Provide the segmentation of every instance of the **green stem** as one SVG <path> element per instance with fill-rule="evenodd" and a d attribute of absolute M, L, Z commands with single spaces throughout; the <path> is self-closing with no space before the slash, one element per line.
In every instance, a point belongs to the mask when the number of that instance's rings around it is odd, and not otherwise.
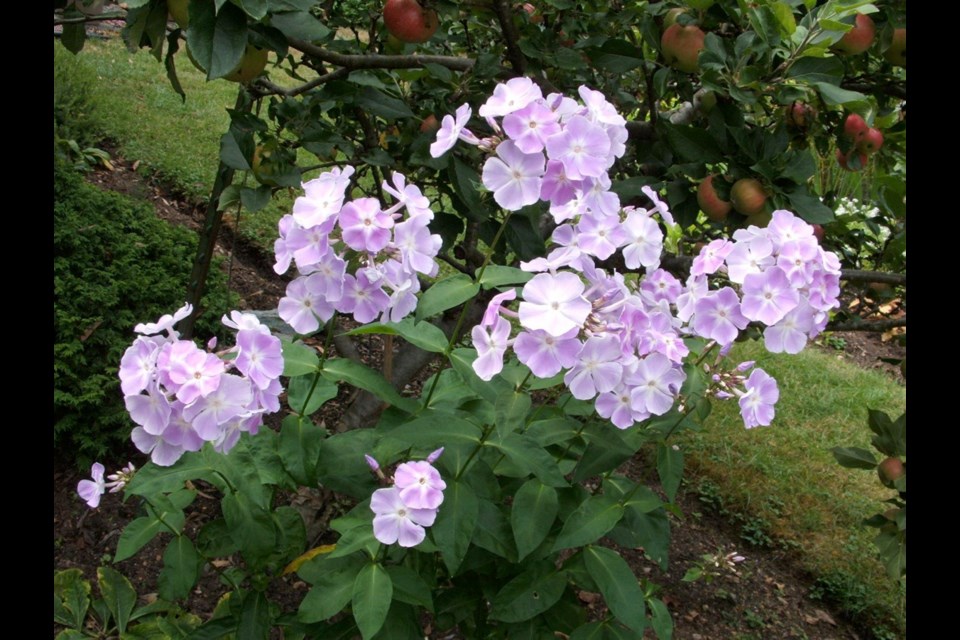
<path fill-rule="evenodd" d="M 474 449 L 470 454 L 462 467 L 455 476 L 454 480 L 459 481 L 463 473 L 469 466 L 473 459 L 482 448 L 484 446 L 485 442 L 494 429 L 494 425 L 486 425 L 479 441 Z"/>
<path fill-rule="evenodd" d="M 298 416 L 298 423 L 301 427 L 306 416 L 306 410 L 318 384 L 324 364 L 330 350 L 330 346 L 332 339 L 336 315 L 328 321 L 327 333 L 322 354 L 321 352 L 319 363 L 314 376 L 311 387 L 308 393 Z"/>
<path fill-rule="evenodd" d="M 159 522 L 178 538 L 182 536 L 182 532 L 178 530 L 167 522 L 160 513 L 160 510 L 151 502 L 149 498 L 145 497 L 144 498 L 150 507 L 154 516 Z"/>
<path fill-rule="evenodd" d="M 446 348 L 444 352 L 444 356 L 449 357 L 454 345 L 458 342 L 461 331 L 466 318 L 467 312 L 476 299 L 476 295 L 465 302 L 461 309 L 456 325 L 451 335 Z M 485 255 L 484 260 L 476 277 L 477 283 L 481 280 L 486 268 L 490 262 L 495 248 L 507 225 L 511 212 L 507 211 L 503 221 L 488 249 Z M 428 406 L 436 389 L 439 379 L 439 375 L 435 375 L 427 395 L 423 403 L 424 407 Z M 480 291 L 476 293 L 479 295 Z"/>
<path fill-rule="evenodd" d="M 695 403 L 688 402 L 688 406 L 682 413 L 679 419 L 673 424 L 664 437 L 664 442 L 671 436 L 674 431 L 683 421 L 687 417 L 691 414 L 695 407 Z"/>

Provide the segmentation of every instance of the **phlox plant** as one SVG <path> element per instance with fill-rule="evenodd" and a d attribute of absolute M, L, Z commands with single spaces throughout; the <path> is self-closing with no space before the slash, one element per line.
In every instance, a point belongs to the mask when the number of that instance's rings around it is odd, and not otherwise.
<path fill-rule="evenodd" d="M 463 637 L 641 637 L 650 626 L 661 639 L 672 636 L 670 613 L 654 587 L 604 542 L 641 550 L 648 561 L 667 569 L 671 510 L 683 473 L 683 453 L 668 442 L 674 432 L 699 428 L 714 399 L 737 401 L 746 428 L 771 425 L 780 391 L 774 378 L 751 363 L 728 362 L 729 348 L 749 329 L 759 329 L 770 351 L 796 353 L 824 328 L 839 294 L 839 261 L 820 248 L 809 225 L 788 211 L 775 211 L 768 228 L 749 227 L 704 246 L 684 275 L 661 268 L 662 254 L 675 220 L 657 192 L 646 187 L 646 206 L 624 204 L 612 190 L 608 171 L 625 152 L 626 121 L 600 92 L 581 86 L 577 97 L 543 93 L 529 78 L 500 83 L 474 116 L 470 104 L 445 117 L 430 152 L 437 158 L 466 143 L 485 155 L 481 182 L 502 210 L 501 233 L 513 211 L 540 206 L 553 227 L 549 253 L 516 266 L 490 264 L 501 234 L 489 246 L 486 262 L 474 273 L 441 277 L 425 287 L 420 278 L 437 278 L 440 237 L 430 232 L 431 202 L 407 177 L 395 172 L 381 187 L 391 202 L 353 196 L 352 167 L 336 168 L 305 184 L 276 241 L 276 272 L 296 269 L 278 313 L 299 335 L 325 330 L 322 348 L 274 335 L 251 314 L 236 312 L 223 319 L 237 334 L 235 346 L 221 349 L 180 340 L 174 325 L 189 309 L 136 328 L 138 334 L 119 370 L 137 445 L 152 461 L 106 478 L 102 466 L 78 490 L 92 507 L 108 488 L 142 504 L 142 513 L 119 538 L 115 561 L 130 557 L 158 534 L 170 537 L 158 583 L 162 598 L 185 598 L 205 565 L 228 555 L 241 558 L 219 576 L 230 595 L 201 629 L 209 636 L 266 637 L 271 626 L 283 626 L 287 637 L 421 638 L 425 613 L 438 631 L 456 628 Z M 401 395 L 377 370 L 330 353 L 337 315 L 350 316 L 361 326 L 351 332 L 396 335 L 439 357 L 445 365 L 424 381 L 420 395 Z M 345 384 L 371 392 L 386 406 L 369 428 L 328 431 L 311 419 Z M 306 539 L 304 519 L 283 497 L 301 488 L 325 488 L 352 500 L 352 507 L 330 522 L 333 545 Z M 220 513 L 191 538 L 184 529 L 185 513 L 201 481 L 220 497 Z M 617 471 L 643 447 L 655 448 L 661 494 Z M 292 573 L 311 586 L 296 612 L 270 602 L 270 583 Z M 589 621 L 575 594 L 582 590 L 603 594 L 607 615 Z M 279 411 L 284 389 L 287 408 L 279 430 L 263 427 L 264 414 Z M 430 319 L 447 312 L 460 320 L 448 334 Z M 464 325 L 471 305 L 479 305 L 483 317 L 471 329 Z"/>

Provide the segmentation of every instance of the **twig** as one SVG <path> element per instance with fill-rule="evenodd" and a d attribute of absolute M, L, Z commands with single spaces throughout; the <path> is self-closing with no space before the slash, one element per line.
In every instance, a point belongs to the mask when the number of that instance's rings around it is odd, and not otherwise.
<path fill-rule="evenodd" d="M 518 45 L 519 35 L 513 21 L 512 10 L 510 4 L 507 0 L 492 0 L 491 6 L 500 24 L 507 51 L 507 57 L 511 64 L 514 75 L 520 76 L 526 73 L 527 60 Z"/>
<path fill-rule="evenodd" d="M 288 44 L 297 50 L 328 63 L 351 70 L 362 69 L 397 69 L 420 68 L 427 64 L 436 64 L 455 71 L 469 71 L 475 64 L 475 59 L 458 56 L 445 56 L 413 54 L 409 55 L 371 55 L 341 54 L 324 49 L 311 43 L 294 38 L 288 38 Z"/>
<path fill-rule="evenodd" d="M 270 82 L 263 78 L 258 79 L 251 88 L 258 96 L 273 95 L 281 95 L 290 97 L 294 97 L 311 90 L 327 82 L 347 77 L 351 71 L 346 68 L 337 69 L 339 70 L 324 74 L 313 80 L 297 87 L 286 89 Z"/>

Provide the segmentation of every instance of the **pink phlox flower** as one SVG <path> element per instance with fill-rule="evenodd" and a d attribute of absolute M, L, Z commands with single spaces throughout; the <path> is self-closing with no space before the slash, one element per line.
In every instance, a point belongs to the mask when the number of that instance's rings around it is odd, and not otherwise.
<path fill-rule="evenodd" d="M 611 391 L 621 382 L 623 369 L 621 344 L 617 337 L 610 335 L 591 336 L 583 345 L 577 356 L 577 361 L 564 377 L 564 381 L 574 397 L 581 400 L 592 399 L 596 394 Z"/>
<path fill-rule="evenodd" d="M 131 395 L 138 394 L 147 388 L 151 381 L 155 378 L 157 358 L 160 348 L 157 343 L 144 337 L 138 337 L 126 350 L 121 360 L 119 371 L 119 377 L 121 381 L 121 389 L 124 395 Z"/>
<path fill-rule="evenodd" d="M 729 280 L 741 285 L 748 274 L 757 274 L 776 264 L 773 255 L 773 243 L 767 238 L 761 236 L 749 241 L 738 241 L 727 255 L 725 259 Z"/>
<path fill-rule="evenodd" d="M 393 218 L 382 211 L 380 202 L 374 198 L 360 198 L 344 205 L 339 218 L 339 224 L 343 231 L 342 236 L 343 241 L 351 248 L 357 251 L 364 251 L 376 253 L 383 249 L 389 243 L 391 236 L 390 230 L 394 225 Z"/>
<path fill-rule="evenodd" d="M 510 344 L 509 337 L 511 330 L 510 322 L 498 316 L 489 331 L 479 324 L 472 329 L 471 336 L 478 355 L 472 365 L 475 372 L 483 381 L 489 381 L 503 369 L 503 361 L 506 350 Z"/>
<path fill-rule="evenodd" d="M 808 240 L 797 240 L 781 245 L 777 260 L 776 265 L 784 270 L 793 286 L 799 288 L 806 286 L 811 282 L 813 275 L 819 267 L 818 260 L 818 247 L 815 237 L 811 236 Z"/>
<path fill-rule="evenodd" d="M 582 327 L 593 306 L 583 296 L 584 284 L 574 273 L 562 272 L 555 274 L 541 273 L 534 277 L 524 285 L 522 292 L 523 301 L 519 305 L 520 325 L 529 330 L 541 329 L 556 337 L 560 337 L 572 329 Z"/>
<path fill-rule="evenodd" d="M 503 130 L 516 144 L 518 149 L 529 154 L 542 152 L 547 138 L 561 131 L 561 127 L 558 121 L 559 117 L 551 110 L 541 102 L 531 102 L 523 108 L 506 115 L 503 119 Z"/>
<path fill-rule="evenodd" d="M 627 238 L 620 224 L 619 216 L 613 215 L 587 215 L 582 217 L 577 225 L 578 246 L 584 252 L 594 256 L 601 260 L 605 260 L 614 254 L 619 246 Z"/>
<path fill-rule="evenodd" d="M 228 327 L 238 331 L 254 331 L 267 334 L 270 333 L 269 328 L 262 324 L 257 316 L 252 313 L 244 313 L 237 310 L 232 310 L 229 315 L 224 314 L 221 319 L 221 322 Z"/>
<path fill-rule="evenodd" d="M 810 239 L 816 241 L 813 231 L 813 227 L 803 220 L 787 210 L 777 210 L 772 213 L 772 218 L 766 228 L 770 238 L 781 246 L 792 242 Z"/>
<path fill-rule="evenodd" d="M 152 435 L 148 433 L 140 427 L 135 427 L 131 432 L 131 439 L 135 446 L 140 452 L 151 456 L 151 461 L 156 465 L 165 467 L 173 464 L 184 454 L 184 449 L 180 446 L 171 444 L 164 439 L 162 435 Z"/>
<path fill-rule="evenodd" d="M 330 245 L 330 234 L 333 230 L 333 223 L 326 225 L 319 225 L 307 228 L 295 225 L 291 228 L 286 240 L 286 248 L 292 252 L 293 259 L 301 273 L 305 273 L 332 253 Z"/>
<path fill-rule="evenodd" d="M 478 110 L 479 115 L 483 118 L 504 116 L 522 109 L 532 102 L 543 99 L 542 90 L 529 77 L 515 77 L 504 83 L 498 84 L 494 89 L 493 93 Z"/>
<path fill-rule="evenodd" d="M 342 258 L 331 251 L 321 260 L 312 266 L 312 270 L 304 280 L 306 288 L 312 295 L 321 297 L 325 303 L 333 303 L 341 298 L 343 290 L 344 275 L 346 271 L 346 263 Z"/>
<path fill-rule="evenodd" d="M 180 340 L 171 344 L 169 350 L 162 350 L 168 357 L 167 374 L 178 399 L 187 404 L 208 395 L 217 389 L 225 369 L 225 363 L 219 358 L 200 349 L 191 341 Z"/>
<path fill-rule="evenodd" d="M 486 327 L 492 326 L 500 316 L 503 303 L 509 301 L 515 300 L 517 296 L 516 289 L 511 288 L 493 296 L 487 306 L 480 324 L 481 326 Z"/>
<path fill-rule="evenodd" d="M 636 210 L 631 208 L 628 212 L 622 226 L 626 237 L 622 251 L 625 265 L 629 269 L 637 269 L 642 266 L 652 270 L 659 267 L 661 254 L 663 250 L 663 233 L 659 226 L 645 210 Z"/>
<path fill-rule="evenodd" d="M 776 380 L 761 369 L 754 369 L 745 383 L 746 392 L 740 395 L 739 402 L 742 417 L 746 428 L 752 428 L 758 426 L 769 426 L 774 418 L 775 412 L 774 407 L 779 398 L 779 391 Z"/>
<path fill-rule="evenodd" d="M 412 184 L 406 184 L 406 176 L 397 172 L 392 172 L 393 186 L 384 180 L 382 184 L 383 189 L 392 196 L 405 207 L 409 217 L 423 217 L 428 221 L 433 219 L 434 215 L 430 207 L 429 199 L 425 197 L 419 188 Z"/>
<path fill-rule="evenodd" d="M 459 138 L 471 144 L 479 144 L 479 139 L 471 132 L 465 128 L 471 117 L 472 111 L 469 105 L 465 103 L 457 108 L 455 116 L 445 115 L 441 122 L 441 127 L 438 131 L 436 139 L 430 146 L 430 153 L 433 158 L 438 158 L 443 155 L 453 147 Z"/>
<path fill-rule="evenodd" d="M 591 122 L 583 116 L 574 116 L 566 124 L 563 131 L 548 138 L 546 142 L 546 147 L 549 158 L 559 160 L 563 163 L 566 175 L 571 179 L 578 180 L 588 177 L 599 177 L 613 164 L 613 159 L 610 155 L 610 141 L 602 127 Z"/>
<path fill-rule="evenodd" d="M 371 280 L 365 270 L 359 270 L 355 277 L 349 274 L 345 275 L 343 294 L 341 298 L 337 303 L 337 310 L 346 313 L 351 313 L 356 321 L 362 324 L 374 321 L 390 304 L 390 296 L 383 291 L 380 282 Z"/>
<path fill-rule="evenodd" d="M 125 406 L 132 420 L 153 435 L 159 435 L 164 431 L 171 418 L 172 405 L 169 399 L 159 389 L 154 383 L 146 388 L 147 394 L 140 393 L 124 397 Z"/>
<path fill-rule="evenodd" d="M 82 480 L 78 482 L 77 488 L 77 492 L 90 508 L 97 508 L 106 489 L 104 477 L 105 468 L 101 463 L 96 462 L 92 464 L 91 472 L 92 480 Z"/>
<path fill-rule="evenodd" d="M 676 317 L 686 324 L 694 314 L 696 301 L 708 293 L 708 283 L 706 275 L 692 275 L 691 273 L 686 282 L 685 287 L 676 300 Z"/>
<path fill-rule="evenodd" d="M 174 330 L 174 325 L 181 320 L 189 316 L 192 312 L 192 305 L 187 303 L 171 315 L 165 314 L 155 323 L 140 323 L 135 326 L 134 331 L 144 335 L 154 335 L 166 332 L 169 337 L 175 339 L 179 338 L 179 333 Z"/>
<path fill-rule="evenodd" d="M 333 316 L 335 309 L 322 293 L 311 290 L 307 282 L 307 278 L 301 277 L 292 281 L 287 285 L 286 294 L 278 303 L 278 315 L 298 333 L 304 335 L 310 334 L 318 329 L 321 321 L 325 323 Z"/>
<path fill-rule="evenodd" d="M 540 199 L 551 202 L 551 212 L 558 223 L 573 216 L 573 211 L 568 207 L 563 207 L 577 196 L 578 191 L 582 186 L 582 181 L 572 180 L 565 173 L 563 163 L 559 160 L 547 160 L 546 169 L 541 186 Z"/>
<path fill-rule="evenodd" d="M 409 507 L 415 509 L 437 509 L 444 500 L 443 491 L 446 487 L 446 483 L 441 477 L 438 471 L 427 461 L 411 461 L 400 464 L 394 473 L 395 486 L 399 490 L 401 500 Z"/>
<path fill-rule="evenodd" d="M 549 253 L 547 257 L 536 258 L 528 262 L 521 262 L 520 265 L 521 270 L 529 272 L 539 272 L 552 271 L 569 266 L 576 268 L 583 256 L 582 252 L 575 246 L 569 247 L 562 247 L 555 249 Z"/>
<path fill-rule="evenodd" d="M 749 322 L 740 311 L 740 300 L 735 291 L 730 287 L 725 287 L 720 290 L 708 293 L 696 301 L 693 322 L 693 327 L 697 334 L 703 337 L 714 340 L 721 345 L 729 344 L 735 340 L 741 330 L 745 329 Z"/>
<path fill-rule="evenodd" d="M 667 271 L 663 269 L 656 269 L 646 275 L 641 284 L 640 291 L 642 297 L 654 304 L 664 301 L 671 304 L 676 301 L 682 290 L 682 286 L 679 280 Z"/>
<path fill-rule="evenodd" d="M 839 305 L 838 297 L 840 293 L 839 276 L 833 274 L 822 272 L 816 272 L 813 276 L 807 291 L 808 301 L 816 310 L 825 312 Z"/>
<path fill-rule="evenodd" d="M 178 447 L 185 451 L 197 451 L 202 448 L 204 441 L 196 431 L 191 423 L 183 417 L 183 408 L 182 403 L 176 403 L 169 422 L 163 432 L 158 434 L 162 440 L 173 447 Z"/>
<path fill-rule="evenodd" d="M 586 178 L 583 185 L 584 191 L 584 201 L 586 205 L 595 215 L 609 217 L 617 217 L 619 222 L 619 214 L 621 207 L 619 196 L 614 192 L 610 190 L 612 184 L 608 175 L 605 173 L 595 178 Z"/>
<path fill-rule="evenodd" d="M 421 543 L 425 538 L 425 527 L 433 524 L 436 517 L 436 509 L 414 509 L 406 505 L 400 496 L 400 491 L 395 487 L 377 489 L 371 496 L 370 507 L 374 513 L 373 528 L 375 538 L 384 545 L 398 543 L 402 547 L 413 547 Z"/>
<path fill-rule="evenodd" d="M 390 291 L 387 307 L 382 312 L 381 322 L 398 322 L 415 310 L 418 300 L 416 293 L 420 291 L 420 282 L 414 273 L 407 269 L 405 265 L 394 260 L 389 260 L 383 264 L 384 273 L 383 279 L 386 286 Z"/>
<path fill-rule="evenodd" d="M 261 390 L 268 388 L 271 380 L 279 378 L 283 370 L 284 364 L 280 340 L 277 337 L 254 330 L 239 331 L 237 338 L 237 344 L 239 351 L 234 362 L 238 370 L 249 378 Z"/>
<path fill-rule="evenodd" d="M 734 248 L 734 244 L 728 240 L 724 239 L 715 239 L 701 249 L 699 253 L 694 259 L 691 267 L 690 274 L 696 276 L 713 274 L 723 265 L 726 258 Z"/>
<path fill-rule="evenodd" d="M 438 234 L 431 234 L 425 223 L 426 216 L 419 216 L 394 225 L 392 245 L 400 251 L 403 262 L 413 270 L 431 277 L 436 276 L 439 270 L 439 265 L 435 259 L 442 245 L 442 237 Z"/>
<path fill-rule="evenodd" d="M 800 299 L 798 291 L 792 286 L 785 272 L 778 267 L 773 267 L 762 273 L 750 273 L 745 276 L 742 288 L 743 294 L 741 306 L 741 311 L 745 317 L 752 321 L 759 321 L 769 326 L 775 324 L 798 305 Z"/>
<path fill-rule="evenodd" d="M 766 327 L 763 334 L 766 349 L 772 353 L 779 353 L 798 354 L 806 345 L 808 336 L 814 328 L 814 310 L 805 300 L 801 300 L 797 306 L 789 312 L 776 324 Z"/>
<path fill-rule="evenodd" d="M 653 208 L 647 212 L 651 214 L 655 212 L 659 214 L 662 220 L 669 226 L 673 226 L 676 224 L 667 204 L 659 199 L 659 195 L 649 186 L 642 186 L 641 191 L 653 202 Z"/>
<path fill-rule="evenodd" d="M 560 93 L 550 93 L 545 100 L 545 104 L 556 113 L 559 119 L 563 122 L 567 121 L 571 117 L 575 115 L 586 113 L 587 110 L 572 98 Z"/>
<path fill-rule="evenodd" d="M 614 105 L 609 102 L 604 94 L 600 91 L 594 90 L 585 85 L 581 85 L 578 90 L 578 94 L 586 107 L 588 116 L 592 121 L 608 125 L 621 126 L 625 126 L 626 122 L 625 118 L 618 113 Z"/>
<path fill-rule="evenodd" d="M 353 172 L 353 167 L 347 167 L 350 171 L 344 178 L 343 174 L 335 175 L 331 172 L 324 173 L 319 177 L 302 184 L 305 194 L 296 198 L 292 210 L 292 214 L 295 221 L 304 228 L 308 228 L 322 225 L 337 216 L 343 206 L 346 190 L 349 185 L 349 177 Z"/>
<path fill-rule="evenodd" d="M 577 218 L 587 213 L 589 211 L 581 190 L 578 186 L 573 197 L 562 204 L 551 204 L 549 211 L 554 220 L 558 224 L 565 221 Z M 554 242 L 560 242 L 555 235 Z"/>
<path fill-rule="evenodd" d="M 634 409 L 629 387 L 622 384 L 610 392 L 599 394 L 595 402 L 597 414 L 610 420 L 613 425 L 622 430 L 630 427 L 637 422 L 644 420 L 649 417 L 650 413 L 643 411 L 638 411 Z"/>
<path fill-rule="evenodd" d="M 652 353 L 640 361 L 625 382 L 631 389 L 630 393 L 632 406 L 635 411 L 646 411 L 653 415 L 661 415 L 667 412 L 672 407 L 679 390 L 685 379 L 685 375 L 679 365 L 660 353 Z"/>
<path fill-rule="evenodd" d="M 522 332 L 516 337 L 513 348 L 520 362 L 527 366 L 537 378 L 548 378 L 558 373 L 563 369 L 572 367 L 577 361 L 577 356 L 582 346 L 577 337 L 579 331 L 575 328 L 561 336 L 555 337 L 544 331 L 540 330 Z"/>
<path fill-rule="evenodd" d="M 248 406 L 252 400 L 251 382 L 247 379 L 232 375 L 224 375 L 216 391 L 184 407 L 183 417 L 191 423 L 199 436 L 207 441 L 214 441 L 220 436 L 223 424 L 240 417 L 246 417 L 249 413 Z"/>
<path fill-rule="evenodd" d="M 528 154 L 518 149 L 513 141 L 505 140 L 497 148 L 496 156 L 489 157 L 484 165 L 481 178 L 485 187 L 493 192 L 495 201 L 506 210 L 515 211 L 539 201 L 542 179 L 545 168 L 545 159 L 541 153 Z"/>

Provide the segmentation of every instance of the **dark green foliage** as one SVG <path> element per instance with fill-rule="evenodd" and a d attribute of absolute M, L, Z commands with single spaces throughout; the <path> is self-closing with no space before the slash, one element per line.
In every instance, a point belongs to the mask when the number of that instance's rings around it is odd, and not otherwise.
<path fill-rule="evenodd" d="M 192 258 L 196 249 L 196 235 L 185 229 L 171 226 L 156 217 L 151 206 L 85 183 L 81 176 L 63 162 L 55 162 L 54 181 L 54 447 L 71 453 L 81 466 L 126 442 L 133 424 L 125 413 L 117 372 L 122 354 L 136 336 L 132 327 L 141 322 L 152 322 L 183 305 Z M 219 318 L 228 308 L 224 273 L 214 268 L 203 305 L 206 310 L 197 327 L 197 335 L 205 339 L 221 329 Z"/>
<path fill-rule="evenodd" d="M 96 75 L 92 68 L 83 64 L 73 55 L 63 49 L 61 45 L 54 43 L 54 127 L 55 139 L 75 140 L 81 147 L 97 143 L 101 140 L 92 123 L 93 105 L 93 88 L 97 80 Z"/>

